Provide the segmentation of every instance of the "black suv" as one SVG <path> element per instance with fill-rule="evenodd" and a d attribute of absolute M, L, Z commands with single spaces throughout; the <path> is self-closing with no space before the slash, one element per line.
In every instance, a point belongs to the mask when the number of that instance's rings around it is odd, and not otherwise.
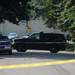
<path fill-rule="evenodd" d="M 4 35 L 0 34 L 0 53 L 3 52 L 9 52 L 7 53 L 12 54 L 12 46 L 10 41 L 7 36 L 2 36 Z"/>
<path fill-rule="evenodd" d="M 23 52 L 27 50 L 28 49 L 32 49 L 35 50 L 33 49 L 42 50 L 48 50 L 52 53 L 56 53 L 61 50 L 65 50 L 66 46 L 66 40 L 64 36 L 64 34 L 54 33 L 45 33 L 41 32 L 39 33 L 35 33 L 30 36 L 27 38 L 15 39 L 14 42 L 14 46 L 13 44 L 14 49 L 15 49 L 20 52 Z"/>

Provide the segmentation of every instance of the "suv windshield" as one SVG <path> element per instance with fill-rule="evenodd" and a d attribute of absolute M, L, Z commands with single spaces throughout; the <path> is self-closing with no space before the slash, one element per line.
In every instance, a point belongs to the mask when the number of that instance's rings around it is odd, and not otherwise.
<path fill-rule="evenodd" d="M 40 39 L 39 33 L 35 33 L 33 34 L 28 38 L 36 39 Z"/>

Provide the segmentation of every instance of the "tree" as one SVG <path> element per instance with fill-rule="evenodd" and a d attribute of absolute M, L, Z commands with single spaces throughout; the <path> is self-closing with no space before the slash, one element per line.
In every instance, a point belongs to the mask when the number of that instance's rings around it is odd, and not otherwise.
<path fill-rule="evenodd" d="M 7 20 L 15 24 L 17 24 L 22 20 L 26 20 L 26 21 L 30 20 L 30 12 L 31 8 L 29 2 L 32 0 L 0 0 L 0 23 L 3 22 L 5 21 L 3 20 Z"/>
<path fill-rule="evenodd" d="M 75 0 L 35 0 L 38 2 L 36 3 L 35 8 L 36 16 L 34 17 L 41 17 L 39 16 L 43 17 L 41 18 L 45 20 L 46 18 L 46 22 L 45 22 L 47 26 L 51 28 L 51 27 L 55 28 L 59 28 L 64 31 L 69 30 L 69 31 L 73 31 L 74 33 L 75 29 Z M 37 5 L 39 5 L 39 7 L 36 6 Z"/>

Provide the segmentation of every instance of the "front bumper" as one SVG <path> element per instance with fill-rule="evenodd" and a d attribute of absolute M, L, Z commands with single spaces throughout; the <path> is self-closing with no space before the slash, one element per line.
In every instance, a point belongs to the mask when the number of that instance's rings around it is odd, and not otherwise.
<path fill-rule="evenodd" d="M 0 51 L 11 50 L 12 48 L 13 47 L 6 45 L 8 46 L 4 45 L 6 46 L 0 46 Z"/>

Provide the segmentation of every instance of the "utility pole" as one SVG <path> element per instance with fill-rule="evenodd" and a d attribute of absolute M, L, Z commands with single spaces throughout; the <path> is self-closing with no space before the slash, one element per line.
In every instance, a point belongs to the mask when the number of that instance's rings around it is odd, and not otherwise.
<path fill-rule="evenodd" d="M 26 21 L 26 33 L 32 32 L 32 27 L 30 23 L 30 21 Z"/>

